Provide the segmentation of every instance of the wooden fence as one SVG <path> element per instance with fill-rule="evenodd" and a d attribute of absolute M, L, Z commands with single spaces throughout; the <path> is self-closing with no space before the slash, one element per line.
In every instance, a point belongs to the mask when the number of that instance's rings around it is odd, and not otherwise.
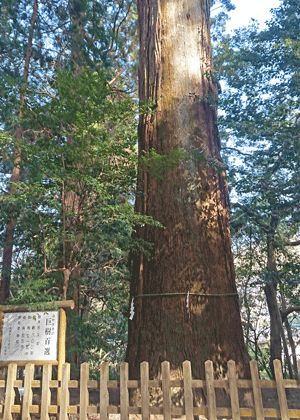
<path fill-rule="evenodd" d="M 213 365 L 211 361 L 205 362 L 205 380 L 197 380 L 192 378 L 191 365 L 189 361 L 183 362 L 183 379 L 171 380 L 170 375 L 170 367 L 169 362 L 162 362 L 162 380 L 149 380 L 149 367 L 147 362 L 140 363 L 140 381 L 128 379 L 128 366 L 125 362 L 120 364 L 120 382 L 109 380 L 109 364 L 103 363 L 100 367 L 100 381 L 89 380 L 89 365 L 85 363 L 81 365 L 80 381 L 70 380 L 70 364 L 63 364 L 61 383 L 52 379 L 52 365 L 43 365 L 42 376 L 38 381 L 34 376 L 35 369 L 33 364 L 26 365 L 23 380 L 17 379 L 17 363 L 9 363 L 6 380 L 0 380 L 0 390 L 5 388 L 5 397 L 4 404 L 0 405 L 0 412 L 3 420 L 12 420 L 14 413 L 19 413 L 21 420 L 30 419 L 31 415 L 42 420 L 49 420 L 50 415 L 57 415 L 59 420 L 67 420 L 69 415 L 80 420 L 87 420 L 90 416 L 103 420 L 107 420 L 110 414 L 120 414 L 120 420 L 129 420 L 129 415 L 136 414 L 141 415 L 141 420 L 149 420 L 151 415 L 163 415 L 165 420 L 170 420 L 174 416 L 184 415 L 187 420 L 194 420 L 194 415 L 199 415 L 210 420 L 225 418 L 239 420 L 244 417 L 261 420 L 267 418 L 278 418 L 283 420 L 294 419 L 300 419 L 300 409 L 289 409 L 286 394 L 286 388 L 292 388 L 300 393 L 300 381 L 283 379 L 280 361 L 276 360 L 274 364 L 276 381 L 260 380 L 256 361 L 250 361 L 251 373 L 251 380 L 237 380 L 235 362 L 228 361 L 228 372 L 227 379 L 214 380 L 213 371 Z M 273 389 L 278 398 L 277 408 L 265 408 L 263 404 L 262 391 L 265 387 Z M 206 407 L 194 407 L 193 388 L 203 388 L 206 396 Z M 216 401 L 216 392 L 217 388 L 226 388 L 230 403 L 227 407 L 218 407 Z M 239 390 L 246 390 L 253 395 L 253 408 L 240 407 Z M 183 391 L 183 406 L 174 406 L 171 397 L 171 387 L 181 387 Z M 162 406 L 154 406 L 150 404 L 150 388 L 159 388 L 163 399 Z M 140 406 L 130 406 L 129 401 L 129 389 L 140 389 Z M 109 405 L 109 392 L 111 388 L 119 388 L 120 398 L 118 405 Z M 100 404 L 90 405 L 90 391 L 98 394 Z M 75 405 L 70 405 L 70 394 L 75 389 L 79 398 Z M 17 388 L 24 388 L 24 393 L 22 399 L 17 401 Z M 34 401 L 35 395 L 39 395 L 39 404 Z"/>

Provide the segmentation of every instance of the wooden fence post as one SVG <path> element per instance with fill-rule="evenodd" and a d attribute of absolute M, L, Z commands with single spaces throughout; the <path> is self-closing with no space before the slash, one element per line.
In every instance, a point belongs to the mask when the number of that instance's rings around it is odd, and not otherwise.
<path fill-rule="evenodd" d="M 24 390 L 23 398 L 22 411 L 22 415 L 21 419 L 24 420 L 30 420 L 30 415 L 29 408 L 31 404 L 32 406 L 32 381 L 34 378 L 34 364 L 27 364 L 25 368 Z"/>
<path fill-rule="evenodd" d="M 163 403 L 163 410 L 164 420 L 171 420 L 171 406 L 170 385 L 170 363 L 167 361 L 165 361 L 161 363 L 162 373 L 162 383 Z"/>
<path fill-rule="evenodd" d="M 213 362 L 209 360 L 205 362 L 205 374 L 206 388 L 207 396 L 208 416 L 209 420 L 217 420 L 216 404 L 216 400 L 214 384 Z"/>
<path fill-rule="evenodd" d="M 170 385 L 170 363 L 167 361 L 165 361 L 161 363 L 162 373 L 162 383 L 163 403 L 163 410 L 164 420 L 171 420 L 171 406 Z"/>
<path fill-rule="evenodd" d="M 4 411 L 4 420 L 12 420 L 12 416 L 11 411 L 12 407 L 14 404 L 15 397 L 14 384 L 15 379 L 16 381 L 17 368 L 17 364 L 15 363 L 11 363 L 8 367 L 8 371 L 6 389 L 6 393 Z"/>
<path fill-rule="evenodd" d="M 129 375 L 128 372 L 128 363 L 124 362 L 122 362 L 120 366 L 120 420 L 129 420 L 129 403 L 128 380 Z"/>
<path fill-rule="evenodd" d="M 236 368 L 235 363 L 233 360 L 229 360 L 227 364 L 228 368 L 228 376 L 230 392 L 231 405 L 232 415 L 232 420 L 240 420 L 240 411 L 239 407 L 238 390 L 237 385 Z"/>
<path fill-rule="evenodd" d="M 83 363 L 82 365 L 81 363 L 80 374 L 80 420 L 87 420 L 87 414 L 88 416 L 87 410 L 89 403 L 89 393 L 88 389 L 89 371 L 89 364 L 87 363 Z"/>
<path fill-rule="evenodd" d="M 106 362 L 102 363 L 101 362 L 100 369 L 100 420 L 107 420 L 108 416 L 109 395 L 108 392 L 107 383 L 109 379 L 109 364 Z"/>
<path fill-rule="evenodd" d="M 191 362 L 187 360 L 183 362 L 183 370 L 184 392 L 184 400 L 185 410 L 186 420 L 193 420 L 193 402 L 192 383 Z"/>
<path fill-rule="evenodd" d="M 41 405 L 41 420 L 49 420 L 49 406 L 51 402 L 50 379 L 51 381 L 52 375 L 52 366 L 51 364 L 43 365 L 42 384 Z"/>
<path fill-rule="evenodd" d="M 183 381 L 175 381 L 171 381 L 170 368 L 170 362 L 164 361 L 161 365 L 161 381 L 149 381 L 149 362 L 141 362 L 140 367 L 140 381 L 129 381 L 128 364 L 123 362 L 120 366 L 120 408 L 121 420 L 129 420 L 129 412 L 141 413 L 142 420 L 150 420 L 150 413 L 162 413 L 164 420 L 172 420 L 172 414 L 184 413 L 187 420 L 194 420 L 194 412 L 205 414 L 209 420 L 218 420 L 217 414 L 229 417 L 233 420 L 238 420 L 246 416 L 253 417 L 257 420 L 265 420 L 265 415 L 274 416 L 279 412 L 274 406 L 267 409 L 263 407 L 262 394 L 262 388 L 274 388 L 274 381 L 260 381 L 257 362 L 252 360 L 250 366 L 252 381 L 238 381 L 236 373 L 236 366 L 234 361 L 228 361 L 228 380 L 214 381 L 213 362 L 205 361 L 205 380 L 193 380 L 190 361 L 183 362 Z M 70 364 L 66 363 L 62 368 L 62 381 L 57 386 L 57 381 L 52 381 L 52 364 L 43 365 L 42 381 L 34 381 L 34 363 L 28 363 L 25 368 L 23 402 L 16 401 L 16 386 L 22 386 L 22 380 L 17 380 L 17 363 L 9 363 L 8 368 L 8 374 L 5 388 L 6 398 L 2 409 L 3 420 L 13 420 L 16 416 L 22 420 L 30 420 L 32 414 L 36 415 L 40 412 L 40 420 L 49 420 L 51 413 L 58 413 L 59 420 L 68 420 L 69 414 L 76 414 L 78 410 L 78 404 L 70 406 L 70 396 L 69 387 L 80 387 L 79 420 L 88 420 L 89 406 L 89 385 L 94 388 L 99 385 L 94 381 L 89 381 L 89 366 L 86 362 L 81 365 L 80 374 L 80 381 L 70 381 Z M 280 360 L 274 360 L 274 367 L 277 392 L 280 410 L 280 420 L 288 420 L 292 418 L 300 418 L 300 409 L 288 409 L 286 388 L 300 389 L 298 380 L 284 380 Z M 115 412 L 120 410 L 109 410 L 109 363 L 101 363 L 100 370 L 100 420 L 108 420 L 110 411 Z M 223 386 L 229 384 L 231 405 L 231 410 L 227 407 L 216 407 L 216 399 L 215 386 Z M 207 405 L 205 409 L 195 409 L 193 403 L 193 387 L 205 387 L 207 398 Z M 239 389 L 252 389 L 254 400 L 254 408 L 239 408 Z M 172 407 L 170 386 L 183 386 L 184 397 L 184 407 Z M 149 386 L 161 386 L 163 399 L 162 404 L 158 409 L 150 407 L 150 393 Z M 136 388 L 140 386 L 141 396 L 141 408 L 131 408 L 129 404 L 129 387 Z M 50 387 L 61 387 L 61 403 L 51 407 L 51 392 Z M 41 393 L 40 411 L 32 403 L 33 387 L 40 387 Z M 2 387 L 5 381 L 1 381 Z M 300 369 L 300 361 L 298 363 Z"/>
<path fill-rule="evenodd" d="M 250 367 L 252 383 L 252 388 L 254 397 L 254 401 L 256 417 L 257 420 L 264 420 L 264 413 L 262 397 L 260 383 L 258 367 L 257 361 L 251 360 L 250 363 Z"/>
<path fill-rule="evenodd" d="M 277 391 L 280 409 L 281 416 L 281 420 L 289 420 L 288 405 L 287 406 L 286 394 L 283 379 L 282 369 L 280 360 L 275 360 L 273 361 L 275 376 Z"/>
<path fill-rule="evenodd" d="M 70 364 L 65 362 L 62 366 L 62 370 L 61 391 L 60 395 L 61 399 L 60 404 L 60 409 L 59 420 L 68 420 L 68 416 L 67 414 L 69 403 L 69 392 L 68 383 L 70 379 Z"/>
<path fill-rule="evenodd" d="M 148 362 L 145 361 L 140 364 L 141 387 L 141 402 L 142 420 L 150 420 L 150 416 L 149 397 L 149 366 Z"/>
<path fill-rule="evenodd" d="M 4 325 L 4 312 L 2 311 L 0 311 L 0 346 L 2 346 L 3 327 Z M 6 387 L 2 388 L 1 386 L 0 391 L 0 405 L 1 403 L 4 407 L 5 388 Z M 1 366 L 0 369 L 0 380 L 5 380 L 6 372 L 7 368 Z"/>
<path fill-rule="evenodd" d="M 58 381 L 60 381 L 62 377 L 62 367 L 65 362 L 66 335 L 66 327 L 67 323 L 66 318 L 66 313 L 64 309 L 60 308 L 59 311 L 59 322 L 58 343 L 58 377 Z"/>
<path fill-rule="evenodd" d="M 58 341 L 58 361 L 57 380 L 60 382 L 62 379 L 62 367 L 65 362 L 66 337 L 66 326 L 67 328 L 66 314 L 65 310 L 61 307 L 59 310 L 59 320 Z M 60 405 L 61 394 L 61 390 L 58 386 L 57 393 L 57 404 Z"/>

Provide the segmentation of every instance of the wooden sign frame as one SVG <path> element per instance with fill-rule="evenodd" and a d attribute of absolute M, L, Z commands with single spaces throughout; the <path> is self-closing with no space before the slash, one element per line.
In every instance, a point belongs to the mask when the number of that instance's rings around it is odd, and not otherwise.
<path fill-rule="evenodd" d="M 58 380 L 62 379 L 61 378 L 62 370 L 62 366 L 65 362 L 65 357 L 66 351 L 65 347 L 66 341 L 66 310 L 70 310 L 74 309 L 75 305 L 73 300 L 64 301 L 50 302 L 45 304 L 45 308 L 43 308 L 43 311 L 47 312 L 47 305 L 49 308 L 49 310 L 53 310 L 54 304 L 59 310 L 58 342 L 57 360 L 44 360 L 40 361 L 32 360 L 20 360 L 14 361 L 19 366 L 24 366 L 29 363 L 33 363 L 37 366 L 48 364 L 57 365 L 58 367 Z M 0 305 L 0 347 L 2 344 L 2 340 L 4 321 L 4 313 L 23 312 L 37 312 L 38 310 L 30 308 L 25 305 Z M 0 361 L 0 368 L 5 367 L 14 362 L 13 359 L 8 361 Z"/>

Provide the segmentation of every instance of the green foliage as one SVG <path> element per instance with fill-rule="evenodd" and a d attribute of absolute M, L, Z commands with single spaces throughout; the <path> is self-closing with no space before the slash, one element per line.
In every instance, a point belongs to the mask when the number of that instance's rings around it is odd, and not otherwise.
<path fill-rule="evenodd" d="M 13 218 L 14 226 L 11 296 L 8 303 L 33 305 L 77 296 L 76 314 L 69 319 L 69 356 L 76 352 L 82 355 L 82 360 L 93 360 L 96 366 L 99 362 L 99 356 L 108 353 L 106 360 L 122 357 L 126 339 L 128 286 L 127 255 L 132 247 L 148 247 L 132 239 L 132 231 L 137 224 L 154 223 L 151 219 L 134 213 L 132 202 L 135 188 L 137 161 L 137 145 L 136 103 L 127 92 L 135 86 L 131 69 L 136 60 L 136 11 L 133 2 L 91 2 L 72 0 L 68 5 L 59 0 L 54 2 L 38 2 L 38 12 L 34 27 L 30 30 L 33 1 L 1 2 L 0 43 L 1 47 L 0 80 L 1 101 L 0 161 L 1 177 L 0 243 L 2 248 L 7 245 L 5 234 L 6 226 Z M 29 59 L 29 78 L 22 79 L 30 35 L 33 39 L 32 51 Z M 15 163 L 16 153 L 19 157 L 20 178 L 14 183 L 10 182 L 10 175 Z M 21 129 L 22 137 L 17 137 L 16 132 Z"/>
<path fill-rule="evenodd" d="M 105 294 L 99 302 L 88 310 L 81 311 L 81 314 L 71 313 L 68 319 L 68 336 L 71 342 L 68 348 L 68 353 L 70 357 L 75 353 L 79 354 L 81 363 L 85 361 L 89 362 L 95 379 L 99 379 L 99 366 L 101 362 L 110 361 L 111 372 L 117 379 L 118 371 L 118 365 L 124 360 L 127 341 L 127 306 L 128 296 L 125 285 L 121 288 L 123 282 L 115 282 L 116 286 L 112 288 L 109 282 L 111 291 Z"/>
<path fill-rule="evenodd" d="M 127 201 L 131 197 L 136 175 L 136 125 L 134 117 L 136 110 L 135 103 L 128 97 L 123 101 L 115 101 L 105 83 L 105 78 L 101 73 L 88 70 L 75 77 L 70 71 L 58 72 L 55 84 L 57 91 L 56 99 L 42 107 L 28 109 L 24 117 L 27 122 L 29 139 L 33 134 L 37 137 L 33 143 L 27 142 L 21 144 L 23 180 L 15 185 L 19 193 L 14 196 L 8 195 L 3 198 L 3 204 L 13 204 L 22 210 L 18 222 L 19 237 L 16 241 L 18 245 L 29 257 L 23 257 L 23 266 L 30 258 L 31 264 L 31 280 L 34 275 L 32 261 L 36 258 L 36 264 L 42 264 L 41 256 L 49 261 L 48 271 L 57 268 L 63 238 L 70 242 L 82 235 L 81 244 L 81 251 L 76 257 L 81 266 L 88 265 L 86 252 L 101 252 L 95 246 L 95 242 L 102 247 L 101 253 L 111 243 L 106 253 L 119 260 L 121 253 L 118 249 L 123 241 L 129 247 L 131 227 L 136 219 L 131 206 Z M 68 193 L 76 193 L 80 198 L 80 214 L 75 215 L 72 209 L 65 209 L 63 201 L 63 188 Z M 63 217 L 70 219 L 80 216 L 80 221 L 72 221 L 75 232 L 66 232 L 63 227 Z M 6 147 L 12 137 L 3 136 Z M 41 265 L 40 276 L 45 271 Z M 67 138 L 72 136 L 72 141 L 68 143 Z M 33 255 L 28 249 L 33 248 Z M 37 268 L 36 275 L 40 272 Z"/>
<path fill-rule="evenodd" d="M 259 218 L 268 225 L 274 213 L 283 224 L 280 228 L 286 241 L 298 233 L 299 167 L 298 109 L 299 105 L 298 87 L 292 83 L 296 71 L 286 64 L 297 61 L 297 53 L 292 57 L 286 38 L 279 39 L 278 27 L 282 24 L 273 19 L 268 30 L 259 33 L 255 25 L 246 29 L 239 30 L 231 39 L 227 37 L 219 47 L 219 57 L 216 61 L 219 75 L 224 77 L 228 88 L 221 97 L 220 107 L 226 112 L 219 118 L 225 153 L 228 151 L 227 160 L 231 170 L 232 187 L 242 203 L 250 208 Z M 294 3 L 285 1 L 283 10 L 275 12 L 275 16 L 281 16 L 283 11 L 287 13 L 287 4 Z M 281 61 L 274 59 L 274 55 L 281 45 Z M 289 33 L 294 38 L 297 34 Z M 269 61 L 272 55 L 274 61 Z"/>
<path fill-rule="evenodd" d="M 235 9 L 235 5 L 229 0 L 212 0 L 211 3 L 211 19 L 210 17 L 211 25 L 211 34 L 212 44 L 214 45 L 215 41 L 222 38 L 223 34 L 226 30 L 226 23 L 229 18 L 227 13 Z"/>
<path fill-rule="evenodd" d="M 222 7 L 228 12 L 232 10 L 235 10 L 235 6 L 236 5 L 232 4 L 231 0 L 212 0 L 211 3 L 211 7 L 215 8 L 220 7 Z"/>
<path fill-rule="evenodd" d="M 263 366 L 264 354 L 258 355 L 254 345 L 257 332 L 255 325 L 258 316 L 265 319 L 268 314 L 257 314 L 255 304 L 260 298 L 261 288 L 272 278 L 281 294 L 280 304 L 299 305 L 299 256 L 295 249 L 286 245 L 299 238 L 299 186 L 300 161 L 299 144 L 299 78 L 297 69 L 299 65 L 299 3 L 292 0 L 284 0 L 279 8 L 273 11 L 273 17 L 264 31 L 259 31 L 255 22 L 247 28 L 238 29 L 233 36 L 224 35 L 215 50 L 216 75 L 223 81 L 225 88 L 220 98 L 219 105 L 221 109 L 219 125 L 223 148 L 224 159 L 229 169 L 229 179 L 233 201 L 239 204 L 232 206 L 232 233 L 236 256 L 236 270 L 243 297 L 247 296 L 243 309 L 246 337 L 252 337 L 252 350 L 260 359 Z M 271 259 L 270 240 L 274 245 L 276 270 L 270 270 Z M 251 295 L 255 296 L 255 302 L 251 301 Z"/>
<path fill-rule="evenodd" d="M 182 150 L 176 149 L 171 150 L 169 154 L 165 155 L 158 154 L 153 148 L 148 152 L 144 152 L 140 159 L 142 167 L 155 179 L 161 180 L 165 176 L 166 172 L 173 171 L 178 168 L 180 163 L 184 160 L 186 155 Z"/>

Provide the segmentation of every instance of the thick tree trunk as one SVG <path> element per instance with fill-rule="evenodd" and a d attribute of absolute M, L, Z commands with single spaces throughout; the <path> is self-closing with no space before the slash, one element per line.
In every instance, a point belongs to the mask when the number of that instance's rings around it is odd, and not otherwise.
<path fill-rule="evenodd" d="M 231 249 L 228 210 L 228 192 L 220 156 L 220 149 L 216 118 L 217 89 L 212 77 L 213 67 L 211 53 L 208 1 L 178 0 L 138 0 L 140 43 L 139 93 L 141 104 L 149 107 L 149 113 L 141 115 L 139 126 L 139 155 L 152 149 L 162 155 L 168 155 L 174 148 L 184 151 L 186 157 L 175 171 L 164 171 L 161 176 L 156 176 L 139 169 L 136 210 L 161 222 L 166 228 L 147 226 L 137 228 L 136 236 L 153 244 L 150 259 L 143 254 L 135 254 L 132 263 L 131 301 L 134 297 L 135 314 L 129 324 L 129 339 L 127 353 L 131 378 L 139 377 L 139 363 L 146 359 L 150 364 L 151 375 L 157 375 L 160 362 L 168 359 L 176 371 L 185 359 L 191 360 L 194 376 L 204 377 L 204 362 L 208 359 L 213 360 L 217 376 L 225 374 L 227 360 L 232 359 L 236 361 L 240 375 L 245 376 L 249 375 L 248 356 L 244 345 Z M 178 294 L 189 292 L 203 296 L 189 295 L 189 305 L 187 309 L 187 296 Z M 164 293 L 175 293 L 168 296 Z"/>
<path fill-rule="evenodd" d="M 10 293 L 11 273 L 13 250 L 13 240 L 15 225 L 15 211 L 12 209 L 9 222 L 7 224 L 4 238 L 3 257 L 0 297 L 2 303 L 8 298 Z M 23 132 L 21 125 L 16 131 L 16 147 L 14 155 L 14 159 L 9 194 L 13 195 L 16 194 L 16 187 L 13 185 L 18 182 L 20 177 L 20 173 L 21 151 L 19 142 L 22 142 Z M 32 55 L 33 29 L 35 25 L 38 6 L 37 0 L 35 0 L 33 4 L 33 9 L 31 19 L 30 29 L 24 65 L 22 90 L 26 90 L 29 71 L 30 60 Z M 23 116 L 22 112 L 22 108 L 25 102 L 25 92 L 20 92 L 20 104 L 19 119 L 21 120 Z"/>

